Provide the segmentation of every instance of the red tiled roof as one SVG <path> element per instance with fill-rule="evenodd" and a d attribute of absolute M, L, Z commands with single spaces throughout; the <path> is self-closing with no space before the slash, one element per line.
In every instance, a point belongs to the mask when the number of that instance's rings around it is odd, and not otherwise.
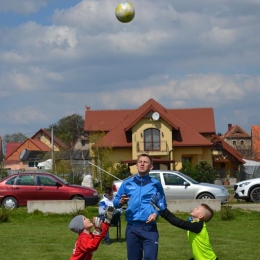
<path fill-rule="evenodd" d="M 161 118 L 165 120 L 168 124 L 172 126 L 174 139 L 173 146 L 210 146 L 213 144 L 198 132 L 199 129 L 205 133 L 215 134 L 215 128 L 214 117 L 212 108 L 196 109 L 184 109 L 185 112 L 179 110 L 176 114 L 174 109 L 167 109 L 153 99 L 150 99 L 136 110 L 118 110 L 94 111 L 87 109 L 85 115 L 85 123 L 84 130 L 89 132 L 97 130 L 104 131 L 109 131 L 102 139 L 99 144 L 100 146 L 125 147 L 131 147 L 132 144 L 127 132 L 144 116 L 151 111 L 159 113 Z M 186 113 L 190 114 L 183 118 L 176 117 L 179 112 L 179 116 Z M 194 119 L 189 122 L 188 120 L 194 117 Z M 206 116 L 202 116 L 204 112 Z"/>
<path fill-rule="evenodd" d="M 7 143 L 6 152 L 5 158 L 6 157 L 7 157 L 17 149 L 22 143 L 23 142 L 15 142 L 13 143 Z"/>
<path fill-rule="evenodd" d="M 251 126 L 252 142 L 252 148 L 254 156 L 256 159 L 260 159 L 260 126 Z"/>
<path fill-rule="evenodd" d="M 183 109 L 169 109 L 175 116 L 179 118 L 184 122 L 188 124 L 193 128 L 200 133 L 209 133 L 214 134 L 216 131 L 215 127 L 214 114 L 213 108 L 187 108 Z"/>
<path fill-rule="evenodd" d="M 130 116 L 135 110 L 129 110 L 131 109 L 127 110 L 86 110 L 85 115 L 85 120 L 84 131 L 103 131 L 107 132 L 111 130 L 118 124 L 126 118 Z"/>
<path fill-rule="evenodd" d="M 40 151 L 47 152 L 51 150 L 51 148 L 46 145 L 39 140 L 29 139 L 32 143 L 38 147 Z"/>

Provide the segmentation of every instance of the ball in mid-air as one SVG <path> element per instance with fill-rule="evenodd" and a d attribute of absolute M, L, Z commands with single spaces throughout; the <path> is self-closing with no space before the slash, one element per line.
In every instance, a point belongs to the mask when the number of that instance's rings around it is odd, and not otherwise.
<path fill-rule="evenodd" d="M 133 19 L 135 15 L 135 10 L 132 4 L 125 2 L 118 4 L 117 8 L 116 6 L 115 14 L 118 20 L 123 23 L 127 23 L 133 20 Z"/>

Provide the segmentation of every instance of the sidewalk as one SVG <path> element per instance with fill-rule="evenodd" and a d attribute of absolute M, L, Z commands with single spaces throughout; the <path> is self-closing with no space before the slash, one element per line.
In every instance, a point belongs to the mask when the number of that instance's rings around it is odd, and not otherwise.
<path fill-rule="evenodd" d="M 229 205 L 233 207 L 231 208 L 240 208 L 246 210 L 260 211 L 260 204 L 258 203 L 239 203 L 235 204 L 231 204 Z"/>
<path fill-rule="evenodd" d="M 227 204 L 225 205 L 229 205 L 233 208 L 240 208 L 245 210 L 249 210 L 260 211 L 260 203 L 249 203 L 251 202 L 246 203 L 246 202 L 242 200 L 239 202 L 238 203 L 236 198 L 235 200 L 233 194 L 230 194 L 230 196 L 228 202 L 232 202 L 233 201 L 237 203 L 235 204 Z"/>

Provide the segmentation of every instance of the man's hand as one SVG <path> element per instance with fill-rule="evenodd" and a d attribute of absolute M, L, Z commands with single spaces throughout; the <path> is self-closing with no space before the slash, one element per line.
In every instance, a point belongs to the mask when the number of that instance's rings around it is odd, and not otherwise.
<path fill-rule="evenodd" d="M 113 216 L 113 214 L 115 210 L 116 209 L 112 206 L 110 206 L 106 209 L 105 214 L 105 218 L 106 216 L 105 222 L 110 223 Z"/>
<path fill-rule="evenodd" d="M 162 197 L 159 192 L 155 194 L 151 197 L 150 203 L 158 212 L 165 210 L 167 206 L 166 203 L 164 196 Z"/>
<path fill-rule="evenodd" d="M 121 198 L 119 202 L 120 205 L 123 205 L 129 201 L 129 197 L 126 196 L 128 195 L 122 194 Z"/>
<path fill-rule="evenodd" d="M 156 221 L 157 216 L 156 213 L 152 213 L 148 218 L 146 222 L 146 223 L 150 223 Z"/>
<path fill-rule="evenodd" d="M 98 235 L 100 235 L 102 232 L 102 227 L 103 221 L 98 217 L 93 217 L 93 222 L 95 230 L 94 229 L 93 234 Z"/>

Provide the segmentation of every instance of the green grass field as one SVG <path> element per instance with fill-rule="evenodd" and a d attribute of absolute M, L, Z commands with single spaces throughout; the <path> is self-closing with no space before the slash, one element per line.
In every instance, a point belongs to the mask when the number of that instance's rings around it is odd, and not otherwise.
<path fill-rule="evenodd" d="M 9 222 L 0 222 L 0 260 L 7 260 L 17 259 L 22 260 L 33 260 L 37 259 L 46 260 L 60 260 L 69 259 L 77 237 L 77 235 L 68 229 L 68 225 L 72 217 L 70 214 L 63 215 L 35 213 L 28 214 L 25 207 L 9 211 Z M 252 211 L 245 211 L 237 209 L 232 209 L 235 219 L 228 221 L 222 221 L 218 211 L 212 220 L 207 225 L 208 231 L 210 235 L 211 243 L 220 260 L 259 259 L 260 251 L 259 243 L 260 225 L 260 213 Z M 172 259 L 179 260 L 186 260 L 190 258 L 191 254 L 187 239 L 186 231 L 177 228 L 172 226 L 162 218 L 158 219 L 158 227 L 160 236 L 159 245 L 159 253 L 158 260 L 168 260 Z M 94 254 L 93 259 L 105 260 L 109 259 L 114 260 L 126 260 L 125 228 L 126 224 L 122 216 L 122 243 L 116 242 L 116 228 L 110 228 L 111 245 L 109 246 L 101 244 L 98 250 Z M 90 218 L 97 214 L 97 207 L 88 207 L 84 214 Z M 186 219 L 189 214 L 177 213 L 179 217 Z M 4 210 L 0 209 L 0 215 Z"/>

